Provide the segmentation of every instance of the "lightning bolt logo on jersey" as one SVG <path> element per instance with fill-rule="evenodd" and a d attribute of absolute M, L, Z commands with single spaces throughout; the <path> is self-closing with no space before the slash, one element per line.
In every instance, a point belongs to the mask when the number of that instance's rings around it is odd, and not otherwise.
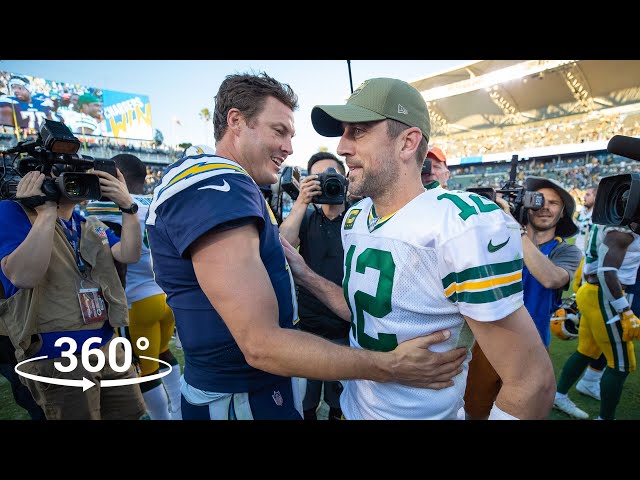
<path fill-rule="evenodd" d="M 522 284 L 522 246 L 518 224 L 495 204 L 478 195 L 432 187 L 393 214 L 378 218 L 370 198 L 357 203 L 358 215 L 353 209 L 345 215 L 350 225 L 343 224 L 342 237 L 345 254 L 344 294 L 352 313 L 350 341 L 352 347 L 388 352 L 404 341 L 448 328 L 452 334 L 447 341 L 430 347 L 433 351 L 447 351 L 458 346 L 471 346 L 473 338 L 462 314 L 479 321 L 492 321 L 502 319 L 523 305 Z M 453 387 L 441 390 L 420 389 L 396 384 L 358 380 L 348 381 L 341 398 L 341 406 L 346 419 L 455 419 L 462 406 L 469 360 L 468 356 L 462 373 L 455 378 Z"/>
<path fill-rule="evenodd" d="M 279 323 L 282 328 L 295 328 L 298 319 L 295 289 L 279 238 L 278 227 L 258 186 L 240 165 L 228 159 L 211 154 L 195 152 L 172 165 L 155 188 L 146 223 L 157 283 L 167 294 L 167 302 L 173 309 L 179 334 L 185 354 L 185 379 L 189 385 L 209 392 L 249 392 L 274 382 L 275 376 L 249 366 L 223 320 L 213 307 L 198 283 L 188 251 L 191 244 L 205 233 L 223 224 L 243 225 L 254 221 L 258 227 L 260 246 L 260 256 L 270 279 L 278 301 Z M 238 298 L 238 302 L 246 302 L 252 299 Z"/>

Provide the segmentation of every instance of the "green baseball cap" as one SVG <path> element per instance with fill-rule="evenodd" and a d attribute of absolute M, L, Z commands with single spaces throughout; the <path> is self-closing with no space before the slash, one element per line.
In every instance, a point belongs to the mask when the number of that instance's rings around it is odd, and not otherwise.
<path fill-rule="evenodd" d="M 374 78 L 365 81 L 353 92 L 347 101 L 346 105 L 318 105 L 312 109 L 311 118 L 314 128 L 320 135 L 328 137 L 337 137 L 343 134 L 342 122 L 353 123 L 377 121 L 389 118 L 413 127 L 419 127 L 428 143 L 430 135 L 430 122 L 428 110 L 425 100 L 417 89 L 402 80 L 387 78 Z"/>
<path fill-rule="evenodd" d="M 84 104 L 93 103 L 101 103 L 101 100 L 96 96 L 92 94 L 86 93 L 82 95 L 81 95 L 78 100 L 78 105 L 80 106 Z"/>

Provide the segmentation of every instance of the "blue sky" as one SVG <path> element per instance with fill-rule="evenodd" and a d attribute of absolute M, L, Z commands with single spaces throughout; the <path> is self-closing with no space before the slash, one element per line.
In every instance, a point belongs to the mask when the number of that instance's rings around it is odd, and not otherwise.
<path fill-rule="evenodd" d="M 222 80 L 228 74 L 252 71 L 264 71 L 278 80 L 290 84 L 299 97 L 299 108 L 295 113 L 296 135 L 293 141 L 294 152 L 286 163 L 296 165 L 305 165 L 309 157 L 323 146 L 335 153 L 339 139 L 322 137 L 316 133 L 311 124 L 310 113 L 315 104 L 342 104 L 350 94 L 349 72 L 346 60 L 161 60 L 0 60 L 0 70 L 36 76 L 55 81 L 76 83 L 99 88 L 146 95 L 150 99 L 153 126 L 162 132 L 168 145 L 185 142 L 213 145 L 213 128 L 210 122 L 206 124 L 197 115 L 204 108 L 213 109 L 213 99 Z M 376 77 L 393 77 L 411 81 L 468 62 L 467 60 L 351 60 L 351 69 L 354 89 L 366 79 Z M 179 119 L 181 126 L 172 121 L 173 117 Z"/>

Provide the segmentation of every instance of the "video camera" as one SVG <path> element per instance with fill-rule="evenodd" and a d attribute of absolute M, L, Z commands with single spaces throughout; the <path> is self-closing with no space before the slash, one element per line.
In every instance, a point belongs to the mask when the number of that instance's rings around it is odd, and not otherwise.
<path fill-rule="evenodd" d="M 294 202 L 298 198 L 300 186 L 300 171 L 298 167 L 286 166 L 282 171 L 279 182 L 280 189 L 287 193 Z"/>
<path fill-rule="evenodd" d="M 46 175 L 40 191 L 45 195 L 18 199 L 22 203 L 30 207 L 41 205 L 46 201 L 58 202 L 62 196 L 77 202 L 85 200 L 98 200 L 102 197 L 98 176 L 86 171 L 93 168 L 114 172 L 116 163 L 111 160 L 101 160 L 99 169 L 92 157 L 76 154 L 81 143 L 64 123 L 46 119 L 40 128 L 37 139 L 21 141 L 15 146 L 4 152 L 0 175 L 0 200 L 14 200 L 20 179 L 30 171 L 38 171 Z M 6 154 L 15 154 L 11 162 L 13 166 L 7 166 Z"/>
<path fill-rule="evenodd" d="M 516 182 L 518 155 L 513 155 L 511 161 L 511 167 L 509 179 L 501 189 L 494 190 L 493 188 L 468 188 L 467 191 L 479 194 L 495 202 L 497 193 L 502 194 L 502 198 L 506 200 L 509 204 L 511 212 L 515 219 L 522 225 L 526 225 L 528 221 L 526 214 L 527 210 L 538 210 L 544 206 L 544 196 L 538 192 L 527 191 L 524 186 L 520 185 Z"/>
<path fill-rule="evenodd" d="M 640 234 L 640 173 L 629 173 L 609 176 L 602 178 L 599 183 L 593 209 L 592 220 L 593 224 L 624 226 L 629 226 L 633 232 Z M 640 160 L 640 139 L 619 135 L 610 138 L 607 148 L 608 152 L 635 160 Z"/>

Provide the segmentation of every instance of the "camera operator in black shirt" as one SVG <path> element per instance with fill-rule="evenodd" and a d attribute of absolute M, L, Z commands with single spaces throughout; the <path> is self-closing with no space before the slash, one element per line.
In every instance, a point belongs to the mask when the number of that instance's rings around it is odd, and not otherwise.
<path fill-rule="evenodd" d="M 317 203 L 317 196 L 327 197 L 327 191 L 323 193 L 318 176 L 330 168 L 335 169 L 340 175 L 345 176 L 345 166 L 333 153 L 319 152 L 309 158 L 307 169 L 309 175 L 301 181 L 299 194 L 290 213 L 280 226 L 280 234 L 295 247 L 300 246 L 299 252 L 308 264 L 315 272 L 339 285 L 343 282 L 343 252 L 340 229 L 346 207 L 344 202 L 337 204 Z M 336 315 L 310 292 L 299 286 L 298 295 L 300 329 L 323 337 L 339 344 L 348 345 L 349 324 Z M 317 420 L 316 411 L 320 403 L 321 391 L 324 383 L 324 400 L 330 407 L 329 420 L 339 420 L 342 415 L 339 400 L 343 385 L 338 381 L 325 381 L 308 379 L 303 403 L 304 419 Z"/>

